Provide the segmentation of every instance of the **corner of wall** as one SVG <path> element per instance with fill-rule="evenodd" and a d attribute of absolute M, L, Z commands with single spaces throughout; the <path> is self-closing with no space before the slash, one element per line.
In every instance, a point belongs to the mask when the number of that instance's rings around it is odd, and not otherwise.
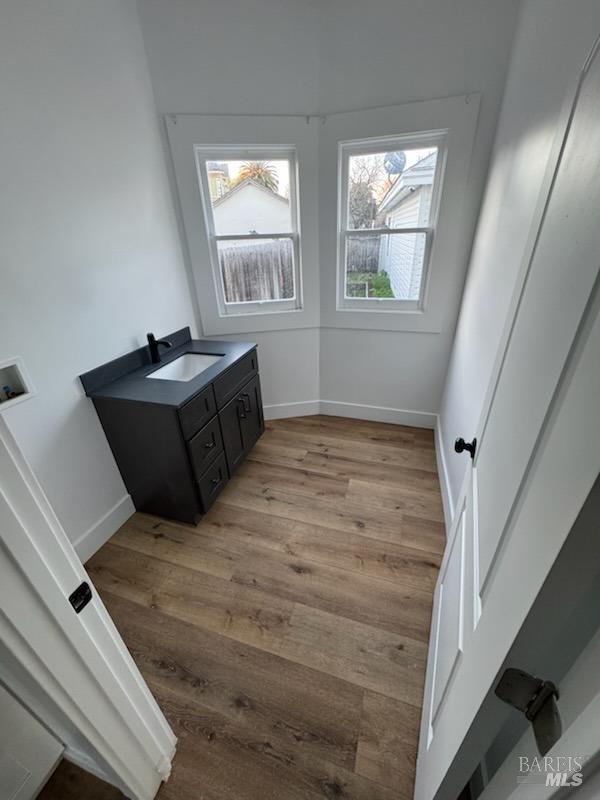
<path fill-rule="evenodd" d="M 74 541 L 73 545 L 80 559 L 84 563 L 136 512 L 130 495 L 126 494 L 97 521 Z"/>

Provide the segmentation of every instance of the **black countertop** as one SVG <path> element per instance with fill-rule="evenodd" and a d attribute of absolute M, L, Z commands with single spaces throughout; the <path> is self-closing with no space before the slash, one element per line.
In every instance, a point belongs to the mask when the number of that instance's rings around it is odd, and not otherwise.
<path fill-rule="evenodd" d="M 173 345 L 171 349 L 160 348 L 161 360 L 158 364 L 151 363 L 149 350 L 146 346 L 79 376 L 87 395 L 92 398 L 107 398 L 180 407 L 256 347 L 253 343 L 207 340 L 192 340 L 189 327 L 160 338 L 168 339 Z M 206 369 L 190 381 L 155 380 L 146 378 L 149 374 L 187 353 L 222 355 L 220 360 Z"/>

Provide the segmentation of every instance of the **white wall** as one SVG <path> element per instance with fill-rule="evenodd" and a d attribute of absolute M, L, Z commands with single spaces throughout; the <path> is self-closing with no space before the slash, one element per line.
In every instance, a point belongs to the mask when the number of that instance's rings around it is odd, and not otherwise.
<path fill-rule="evenodd" d="M 462 0 L 451 5 L 444 0 L 423 0 L 418 3 L 376 0 L 367 8 L 358 0 L 330 0 L 326 4 L 303 0 L 224 0 L 216 4 L 191 0 L 137 0 L 157 104 L 158 112 L 301 114 L 363 108 L 479 91 L 484 95 L 470 179 L 471 189 L 467 198 L 469 228 L 474 226 L 502 90 L 519 0 Z M 262 370 L 269 359 L 273 380 L 264 390 L 265 405 L 313 400 L 315 383 L 322 399 L 345 402 L 351 396 L 357 404 L 430 412 L 438 411 L 461 285 L 450 301 L 454 310 L 451 327 L 438 335 L 320 329 L 320 363 L 315 364 L 309 380 L 298 380 L 295 365 L 278 343 L 279 333 L 262 334 Z M 300 330 L 285 336 L 307 360 L 319 352 L 313 331 Z M 320 264 L 321 270 L 335 270 L 335 264 Z"/>
<path fill-rule="evenodd" d="M 476 429 L 513 289 L 554 137 L 555 128 L 567 91 L 573 84 L 600 29 L 600 6 L 596 0 L 580 0 L 575 4 L 557 0 L 524 0 L 516 36 L 485 196 L 476 236 L 441 408 L 440 419 L 451 494 L 456 502 L 467 461 L 453 454 L 452 443 L 458 435 L 470 440 Z"/>
<path fill-rule="evenodd" d="M 321 4 L 302 0 L 165 0 L 137 0 L 157 106 L 159 113 L 264 114 L 315 113 L 318 105 L 318 56 L 316 36 L 316 8 Z"/>
<path fill-rule="evenodd" d="M 71 539 L 76 540 L 89 530 L 106 538 L 132 509 L 91 402 L 84 396 L 76 376 L 143 344 L 147 330 L 163 334 L 193 322 L 193 311 L 174 217 L 150 83 L 134 0 L 33 0 L 4 2 L 0 30 L 0 84 L 2 188 L 0 195 L 0 243 L 2 279 L 0 298 L 0 358 L 22 355 L 39 394 L 3 413 Z"/>

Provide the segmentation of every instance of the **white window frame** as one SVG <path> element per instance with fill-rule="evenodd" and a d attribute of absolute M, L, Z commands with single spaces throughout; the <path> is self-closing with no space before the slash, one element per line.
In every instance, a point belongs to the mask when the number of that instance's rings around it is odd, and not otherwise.
<path fill-rule="evenodd" d="M 471 171 L 471 162 L 479 112 L 479 95 L 472 94 L 328 115 L 319 130 L 320 170 L 319 216 L 320 230 L 319 244 L 321 271 L 321 327 L 377 331 L 397 331 L 436 334 L 453 330 L 464 282 L 479 205 L 481 184 Z M 340 308 L 338 301 L 338 201 L 340 186 L 340 171 L 338 167 L 339 143 L 362 141 L 378 138 L 397 138 L 427 131 L 447 131 L 446 157 L 435 235 L 430 254 L 429 272 L 424 288 L 422 308 L 400 312 L 367 304 L 356 308 Z"/>
<path fill-rule="evenodd" d="M 437 130 L 416 133 L 338 142 L 338 170 L 337 261 L 337 310 L 408 313 L 423 312 L 430 270 L 431 255 L 438 216 L 447 152 L 447 130 Z M 352 156 L 367 155 L 384 151 L 433 148 L 438 150 L 433 184 L 428 226 L 405 228 L 375 228 L 352 229 L 348 227 L 349 215 L 349 163 Z M 351 298 L 346 296 L 346 252 L 348 239 L 352 237 L 366 237 L 376 235 L 408 234 L 425 233 L 426 240 L 419 295 L 417 300 L 406 300 L 390 298 Z M 391 242 L 391 235 L 388 239 L 388 248 Z"/>
<path fill-rule="evenodd" d="M 238 145 L 195 145 L 194 152 L 199 186 L 210 253 L 210 258 L 219 316 L 224 317 L 268 313 L 277 313 L 295 311 L 302 308 L 302 281 L 298 187 L 298 161 L 296 147 L 283 145 Z M 227 161 L 229 160 L 254 161 L 287 160 L 289 164 L 290 181 L 289 193 L 291 228 L 289 233 L 224 234 L 217 234 L 215 224 L 206 165 L 207 161 Z M 226 301 L 224 283 L 219 261 L 218 241 L 238 241 L 242 240 L 255 241 L 262 239 L 268 240 L 279 239 L 289 239 L 292 243 L 293 270 L 294 276 L 294 298 L 236 302 Z"/>
<path fill-rule="evenodd" d="M 172 158 L 173 176 L 176 187 L 184 256 L 192 290 L 198 327 L 206 336 L 234 335 L 318 327 L 320 319 L 319 290 L 319 138 L 320 122 L 317 118 L 292 115 L 235 115 L 167 114 L 164 118 Z M 220 151 L 227 147 L 239 150 L 241 144 L 251 151 L 277 151 L 294 149 L 296 154 L 296 194 L 298 226 L 298 282 L 296 289 L 299 307 L 283 310 L 273 309 L 273 303 L 265 302 L 251 313 L 223 315 L 220 311 L 211 258 L 211 245 L 205 222 L 195 152 L 197 146 Z"/>

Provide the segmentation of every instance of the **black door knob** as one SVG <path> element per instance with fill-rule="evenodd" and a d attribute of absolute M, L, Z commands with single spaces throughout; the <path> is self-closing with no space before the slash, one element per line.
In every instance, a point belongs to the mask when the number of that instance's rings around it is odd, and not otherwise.
<path fill-rule="evenodd" d="M 461 453 L 465 451 L 469 452 L 472 460 L 474 459 L 477 443 L 476 437 L 470 443 L 465 441 L 462 437 L 455 439 L 454 449 L 456 453 Z"/>

